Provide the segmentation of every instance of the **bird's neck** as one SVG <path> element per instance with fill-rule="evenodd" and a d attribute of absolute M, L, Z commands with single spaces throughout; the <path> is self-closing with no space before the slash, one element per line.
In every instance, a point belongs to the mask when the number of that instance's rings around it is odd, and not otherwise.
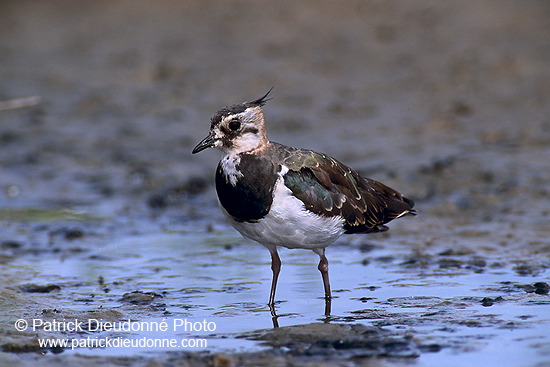
<path fill-rule="evenodd" d="M 264 150 L 270 143 L 265 133 L 261 134 L 247 134 L 241 137 L 237 140 L 232 142 L 232 146 L 222 149 L 223 156 L 236 156 L 243 153 L 255 154 Z"/>

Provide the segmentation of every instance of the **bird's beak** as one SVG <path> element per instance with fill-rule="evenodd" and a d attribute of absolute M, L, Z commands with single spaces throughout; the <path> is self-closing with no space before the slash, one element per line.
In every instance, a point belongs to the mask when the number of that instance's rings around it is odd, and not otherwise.
<path fill-rule="evenodd" d="M 214 147 L 216 141 L 214 137 L 210 134 L 209 135 L 196 145 L 191 154 L 195 154 L 204 150 L 208 148 L 210 148 Z"/>

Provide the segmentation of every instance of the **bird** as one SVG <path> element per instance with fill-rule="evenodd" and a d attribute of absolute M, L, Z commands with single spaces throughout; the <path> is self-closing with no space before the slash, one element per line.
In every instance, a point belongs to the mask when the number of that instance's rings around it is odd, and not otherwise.
<path fill-rule="evenodd" d="M 373 179 L 366 178 L 331 156 L 308 149 L 296 148 L 270 141 L 267 136 L 263 108 L 269 98 L 272 89 L 256 100 L 226 106 L 217 111 L 211 118 L 209 134 L 194 147 L 192 155 L 209 148 L 218 148 L 222 154 L 215 173 L 215 185 L 221 210 L 232 226 L 244 237 L 257 242 L 269 250 L 271 257 L 272 280 L 268 305 L 274 315 L 276 289 L 281 266 L 278 247 L 313 250 L 320 257 L 318 268 L 322 277 L 326 305 L 325 314 L 330 314 L 331 291 L 325 249 L 344 234 L 385 232 L 389 229 L 385 224 L 392 220 L 408 215 L 415 215 L 414 202 L 397 191 Z"/>

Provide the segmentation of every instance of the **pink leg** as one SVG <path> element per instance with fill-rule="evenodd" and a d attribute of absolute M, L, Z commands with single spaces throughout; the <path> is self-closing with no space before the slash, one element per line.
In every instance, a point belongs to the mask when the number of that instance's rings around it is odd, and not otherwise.
<path fill-rule="evenodd" d="M 271 257 L 272 280 L 270 295 L 268 306 L 273 310 L 275 299 L 275 295 L 278 278 L 280 271 L 281 266 L 281 262 L 277 252 L 276 248 L 272 248 L 274 249 L 270 249 Z"/>
<path fill-rule="evenodd" d="M 325 316 L 329 316 L 331 312 L 331 293 L 329 277 L 328 272 L 328 261 L 325 255 L 325 251 L 324 249 L 318 253 L 320 257 L 320 261 L 318 267 L 319 271 L 320 271 L 322 276 L 325 294 Z"/>
<path fill-rule="evenodd" d="M 331 295 L 330 284 L 328 273 L 328 261 L 324 254 L 324 249 L 321 254 L 319 254 L 320 258 L 321 258 L 319 263 L 318 268 L 321 273 L 323 281 L 324 288 L 325 294 L 325 299 L 331 299 Z"/>

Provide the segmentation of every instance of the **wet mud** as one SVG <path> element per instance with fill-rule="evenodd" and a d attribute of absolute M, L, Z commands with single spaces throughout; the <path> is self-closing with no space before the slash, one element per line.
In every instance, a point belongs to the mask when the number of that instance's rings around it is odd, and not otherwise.
<path fill-rule="evenodd" d="M 0 237 L 0 365 L 159 366 L 434 366 L 449 365 L 550 366 L 550 281 L 550 85 L 549 6 L 543 1 L 427 2 L 347 1 L 339 2 L 247 2 L 213 3 L 197 1 L 135 2 L 5 2 L 0 5 Z M 325 317 L 322 284 L 313 252 L 283 250 L 275 317 L 266 306 L 270 283 L 269 252 L 244 240 L 222 219 L 212 183 L 218 152 L 193 157 L 190 150 L 207 132 L 211 114 L 225 105 L 257 97 L 274 85 L 274 98 L 265 107 L 269 135 L 274 141 L 318 150 L 338 158 L 364 175 L 388 184 L 415 200 L 419 216 L 392 221 L 389 233 L 344 236 L 327 249 L 334 296 L 331 315 Z M 44 344 L 44 340 L 69 340 L 69 346 Z"/>

